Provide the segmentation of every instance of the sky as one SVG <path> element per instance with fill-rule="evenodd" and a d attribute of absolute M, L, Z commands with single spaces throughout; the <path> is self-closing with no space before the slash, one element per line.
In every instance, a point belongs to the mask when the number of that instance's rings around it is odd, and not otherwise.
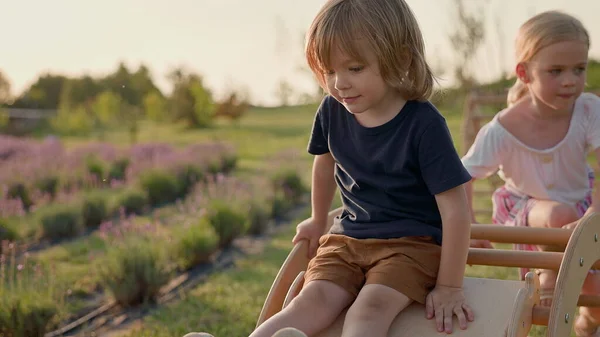
<path fill-rule="evenodd" d="M 96 2 L 76 0 L 0 0 L 0 31 L 3 35 L 0 50 L 0 69 L 11 82 L 13 94 L 17 95 L 35 81 L 40 74 L 48 72 L 76 76 L 87 74 L 98 76 L 115 70 L 119 62 L 123 62 L 134 71 L 142 62 L 150 69 L 156 84 L 166 93 L 171 89 L 166 75 L 173 68 L 183 66 L 203 76 L 206 85 L 218 95 L 230 88 L 240 88 L 248 91 L 254 104 L 272 105 L 277 103 L 275 92 L 281 80 L 287 81 L 299 92 L 313 89 L 315 83 L 310 75 L 299 70 L 305 65 L 303 57 L 303 35 L 324 0 L 105 0 Z M 591 57 L 600 58 L 600 0 L 464 0 L 472 8 L 482 7 L 487 19 L 487 42 L 480 50 L 473 69 L 480 80 L 496 79 L 502 70 L 510 71 L 513 66 L 513 43 L 518 27 L 530 16 L 545 10 L 558 9 L 566 11 L 580 19 L 590 32 L 592 40 Z M 453 0 L 407 0 L 418 20 L 425 39 L 428 60 L 442 77 L 442 84 L 452 82 L 442 71 L 450 72 L 454 56 L 447 37 L 455 29 Z"/>

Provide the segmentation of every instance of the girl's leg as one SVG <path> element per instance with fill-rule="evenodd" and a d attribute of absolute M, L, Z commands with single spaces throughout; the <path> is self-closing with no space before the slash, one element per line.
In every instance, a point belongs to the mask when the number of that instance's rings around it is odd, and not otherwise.
<path fill-rule="evenodd" d="M 361 290 L 355 301 L 347 312 L 343 328 L 342 337 L 361 337 L 365 336 L 380 337 L 384 337 L 388 335 L 388 331 L 395 317 L 413 301 L 408 297 L 396 290 L 383 285 L 373 284 L 367 284 Z"/>
<path fill-rule="evenodd" d="M 581 307 L 579 311 L 580 315 L 575 323 L 574 327 L 577 337 L 584 337 L 593 336 L 598 333 L 598 328 L 600 325 L 600 308 Z M 582 294 L 600 295 L 600 271 L 596 271 L 593 273 L 589 273 L 582 288 Z M 585 216 L 586 215 L 593 212 L 600 212 L 600 190 L 597 185 L 593 191 L 592 202 L 592 206 L 586 210 Z M 576 227 L 577 222 L 570 224 L 570 227 Z"/>
<path fill-rule="evenodd" d="M 293 299 L 288 306 L 259 326 L 249 337 L 270 337 L 278 331 L 284 328 L 290 327 L 295 328 L 305 333 L 306 335 L 311 336 L 328 326 L 332 324 L 342 311 L 345 308 L 351 303 L 353 296 L 347 291 L 333 282 L 321 280 L 316 280 L 308 283 L 301 291 L 296 298 Z"/>
<path fill-rule="evenodd" d="M 579 313 L 580 314 L 574 325 L 574 329 L 577 337 L 590 337 L 597 333 L 598 326 L 600 325 L 600 308 L 584 307 L 580 307 Z M 600 272 L 598 271 L 588 274 L 588 275 L 582 288 L 582 294 L 596 295 L 600 294 Z"/>
<path fill-rule="evenodd" d="M 531 227 L 546 228 L 560 228 L 578 220 L 579 216 L 576 209 L 572 206 L 553 201 L 537 200 L 529 212 L 527 218 L 528 225 Z M 543 291 L 541 303 L 542 306 L 550 306 L 552 301 L 551 297 L 557 278 L 557 272 L 553 270 L 540 270 L 539 274 L 540 282 L 540 286 Z M 565 247 L 555 246 L 538 246 L 540 250 L 547 251 L 562 251 Z"/>

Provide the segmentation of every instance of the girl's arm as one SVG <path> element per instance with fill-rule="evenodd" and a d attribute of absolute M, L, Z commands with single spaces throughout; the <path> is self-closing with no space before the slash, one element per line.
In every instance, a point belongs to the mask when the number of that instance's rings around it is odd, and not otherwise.
<path fill-rule="evenodd" d="M 474 189 L 473 185 L 476 179 L 474 178 L 465 184 L 465 189 L 469 206 L 471 223 L 474 224 L 478 223 L 476 219 L 474 210 L 473 201 L 473 189 Z M 474 239 L 470 241 L 470 246 L 474 248 L 494 248 L 494 247 L 489 240 Z"/>

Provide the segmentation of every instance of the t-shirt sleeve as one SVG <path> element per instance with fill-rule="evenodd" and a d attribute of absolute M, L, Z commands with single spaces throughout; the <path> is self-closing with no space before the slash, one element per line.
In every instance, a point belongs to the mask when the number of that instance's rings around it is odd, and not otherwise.
<path fill-rule="evenodd" d="M 495 122 L 490 122 L 481 127 L 472 145 L 462 159 L 462 162 L 464 166 L 473 178 L 478 179 L 483 179 L 487 178 L 496 172 L 500 166 L 502 158 L 502 138 L 498 131 L 495 128 Z"/>
<path fill-rule="evenodd" d="M 471 177 L 461 162 L 460 158 L 454 146 L 452 137 L 444 118 L 436 118 L 430 123 L 422 134 L 418 147 L 419 163 L 422 176 L 430 192 L 434 195 L 438 194 L 470 181 Z"/>
<path fill-rule="evenodd" d="M 585 112 L 588 120 L 586 123 L 587 128 L 586 137 L 587 142 L 589 145 L 591 150 L 594 150 L 600 147 L 600 97 L 592 94 L 589 94 L 588 98 L 584 105 Z"/>
<path fill-rule="evenodd" d="M 319 155 L 324 154 L 329 152 L 327 130 L 328 132 L 328 117 L 329 109 L 327 96 L 321 103 L 315 115 L 307 149 L 308 153 L 314 155 Z"/>

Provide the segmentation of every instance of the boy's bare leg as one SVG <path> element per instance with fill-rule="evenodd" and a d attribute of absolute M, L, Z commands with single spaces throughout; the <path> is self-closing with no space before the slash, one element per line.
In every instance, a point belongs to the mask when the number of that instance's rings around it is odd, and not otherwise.
<path fill-rule="evenodd" d="M 275 333 L 272 337 L 307 337 L 307 335 L 300 331 L 294 328 L 284 328 Z"/>
<path fill-rule="evenodd" d="M 259 326 L 249 337 L 270 337 L 278 331 L 288 327 L 296 328 L 309 336 L 313 335 L 332 324 L 342 311 L 345 308 L 352 302 L 353 296 L 347 291 L 333 282 L 321 280 L 316 280 L 308 283 L 301 291 L 296 298 L 293 299 L 288 306 Z"/>
<path fill-rule="evenodd" d="M 363 287 L 358 296 L 347 312 L 343 328 L 342 337 L 362 337 L 366 336 L 375 337 L 386 337 L 393 321 L 400 311 L 406 308 L 413 301 L 406 296 L 392 288 L 383 285 L 369 284 Z"/>

